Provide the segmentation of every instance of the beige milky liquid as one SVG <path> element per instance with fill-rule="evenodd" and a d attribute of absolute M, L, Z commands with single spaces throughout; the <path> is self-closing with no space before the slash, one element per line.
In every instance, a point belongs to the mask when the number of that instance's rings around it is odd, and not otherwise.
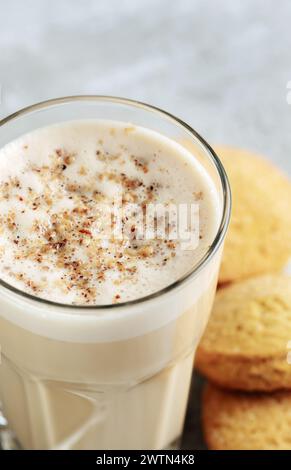
<path fill-rule="evenodd" d="M 190 270 L 205 252 L 215 237 L 221 210 L 216 190 L 209 177 L 194 157 L 178 144 L 149 130 L 121 123 L 101 121 L 81 121 L 57 125 L 35 131 L 8 145 L 0 151 L 0 207 L 1 211 L 0 270 L 2 280 L 29 294 L 52 301 L 75 306 L 74 309 L 42 303 L 18 295 L 0 286 L 0 336 L 2 351 L 2 363 L 0 369 L 0 394 L 8 421 L 23 448 L 42 449 L 159 449 L 169 447 L 181 434 L 191 374 L 194 351 L 208 317 L 215 288 L 220 253 L 216 254 L 203 271 L 179 288 L 152 300 L 115 309 L 83 310 L 78 305 L 112 304 L 139 298 L 157 291 L 175 281 Z M 179 241 L 140 240 L 135 237 L 129 219 L 128 224 L 133 235 L 125 240 L 96 240 L 96 222 L 101 216 L 97 204 L 111 204 L 116 197 L 121 197 L 123 203 L 132 202 L 142 205 L 153 203 L 198 203 L 200 216 L 199 244 L 196 250 L 183 250 Z"/>

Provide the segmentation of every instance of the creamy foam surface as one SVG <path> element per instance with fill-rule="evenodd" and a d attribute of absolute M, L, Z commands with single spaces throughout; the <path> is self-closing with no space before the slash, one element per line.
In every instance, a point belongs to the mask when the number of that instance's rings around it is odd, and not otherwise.
<path fill-rule="evenodd" d="M 118 303 L 139 298 L 157 291 L 178 279 L 195 265 L 212 242 L 218 227 L 219 206 L 216 189 L 198 161 L 182 146 L 150 130 L 118 122 L 92 120 L 68 122 L 36 130 L 7 145 L 0 150 L 0 275 L 3 280 L 25 292 L 60 303 L 85 305 Z M 137 226 L 130 213 L 123 213 L 122 224 L 126 225 L 130 236 L 121 240 L 111 239 L 102 240 L 96 236 L 105 214 L 99 209 L 103 204 L 111 206 L 116 199 L 121 200 L 122 205 L 135 204 L 144 207 L 149 204 L 199 204 L 200 220 L 199 247 L 191 251 L 183 250 L 180 243 L 162 239 L 140 240 L 137 236 Z"/>

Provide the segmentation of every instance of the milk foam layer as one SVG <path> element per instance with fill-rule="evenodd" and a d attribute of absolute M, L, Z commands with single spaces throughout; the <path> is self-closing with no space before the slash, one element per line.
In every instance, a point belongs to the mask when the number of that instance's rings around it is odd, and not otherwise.
<path fill-rule="evenodd" d="M 68 122 L 36 130 L 5 146 L 0 152 L 0 275 L 3 280 L 21 290 L 52 301 L 70 304 L 108 304 L 136 299 L 157 291 L 178 279 L 192 268 L 211 244 L 217 230 L 219 216 L 217 193 L 210 179 L 193 155 L 177 143 L 150 130 L 118 122 L 92 120 Z M 126 240 L 101 242 L 95 239 L 93 229 L 94 222 L 100 218 L 99 205 L 105 203 L 110 205 L 117 198 L 121 198 L 122 203 L 135 203 L 141 205 L 152 203 L 199 204 L 200 218 L 200 242 L 198 248 L 191 252 L 183 250 L 178 242 L 173 244 L 163 240 L 135 240 L 135 226 L 130 226 L 132 237 Z"/>

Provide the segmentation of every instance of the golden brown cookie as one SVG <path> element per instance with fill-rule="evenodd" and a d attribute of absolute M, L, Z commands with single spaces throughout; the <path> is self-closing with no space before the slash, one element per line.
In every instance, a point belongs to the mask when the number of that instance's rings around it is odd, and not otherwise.
<path fill-rule="evenodd" d="M 202 418 L 204 434 L 206 442 L 209 448 L 213 450 L 291 450 L 291 392 L 278 392 L 271 394 L 251 394 L 240 392 L 235 392 L 225 391 L 209 384 L 204 391 L 203 400 Z"/>
<path fill-rule="evenodd" d="M 279 271 L 291 255 L 291 183 L 279 170 L 265 159 L 250 152 L 234 148 L 218 146 L 214 148 L 224 166 L 229 178 L 232 191 L 233 206 L 231 220 L 225 243 L 224 253 L 219 278 L 219 283 L 227 283 L 257 275 Z"/>
<path fill-rule="evenodd" d="M 196 355 L 196 366 L 204 375 L 217 384 L 227 388 L 254 391 L 269 391 L 281 389 L 291 389 L 291 360 L 287 361 L 288 349 L 288 343 L 291 339 L 291 277 L 280 275 L 269 275 L 243 281 L 220 290 L 217 293 L 212 314 L 205 332 L 199 345 Z M 291 352 L 291 342 L 289 346 Z"/>

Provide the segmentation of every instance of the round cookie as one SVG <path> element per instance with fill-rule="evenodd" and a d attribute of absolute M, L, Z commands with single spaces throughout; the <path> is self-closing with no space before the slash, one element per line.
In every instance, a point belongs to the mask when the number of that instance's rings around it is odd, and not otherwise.
<path fill-rule="evenodd" d="M 251 394 L 240 392 L 236 392 L 224 391 L 212 385 L 207 385 L 203 395 L 202 417 L 204 436 L 209 449 L 214 450 L 291 450 L 291 392 L 278 392 L 271 394 Z"/>
<path fill-rule="evenodd" d="M 233 206 L 231 220 L 225 243 L 224 253 L 218 282 L 223 284 L 257 275 L 279 271 L 291 255 L 291 212 L 290 208 L 291 194 L 291 183 L 280 171 L 265 159 L 250 152 L 229 147 L 216 146 L 215 150 L 222 162 L 228 175 L 232 192 Z"/>
<path fill-rule="evenodd" d="M 281 389 L 291 389 L 291 277 L 280 275 L 270 275 L 250 279 L 227 287 L 218 291 L 216 296 L 212 313 L 205 332 L 198 347 L 196 355 L 196 365 L 199 370 L 212 381 L 221 386 L 233 389 L 252 391 L 271 391 Z"/>

